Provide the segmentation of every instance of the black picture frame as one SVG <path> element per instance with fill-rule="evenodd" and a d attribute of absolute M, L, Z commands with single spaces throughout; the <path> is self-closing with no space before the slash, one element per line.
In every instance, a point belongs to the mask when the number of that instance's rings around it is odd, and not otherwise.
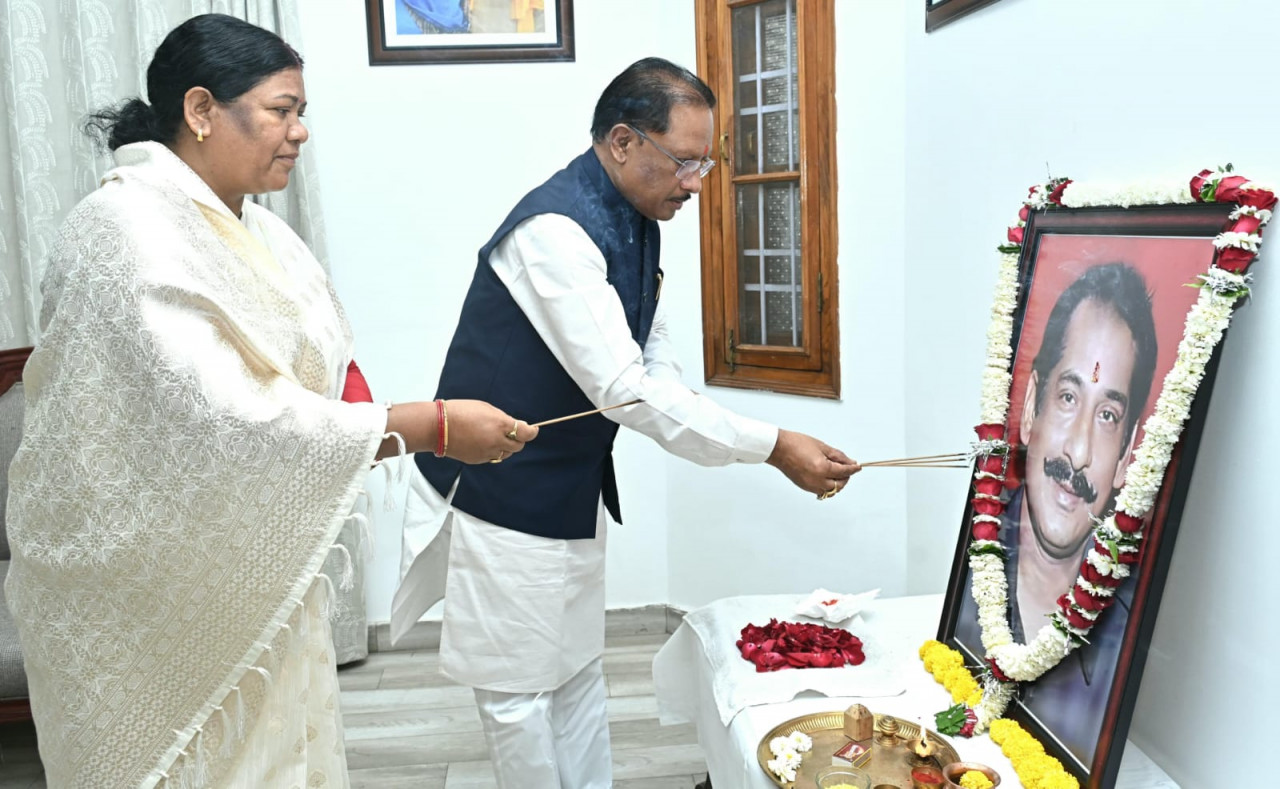
<path fill-rule="evenodd" d="M 415 0 L 366 0 L 366 23 L 370 66 L 431 64 L 535 62 L 539 61 L 570 62 L 575 60 L 573 12 L 573 0 L 545 0 L 543 15 L 543 30 L 532 33 L 476 33 L 470 29 L 472 21 L 467 0 L 458 0 L 460 13 L 466 20 L 468 28 L 464 30 L 421 29 L 401 33 L 399 25 L 414 6 Z M 427 28 L 431 27 L 420 14 L 416 18 Z"/>
<path fill-rule="evenodd" d="M 926 11 L 925 31 L 929 33 L 965 15 L 996 2 L 998 0 L 924 0 Z"/>
<path fill-rule="evenodd" d="M 1169 464 L 1144 538 L 1141 563 L 1119 589 L 1131 591 L 1126 618 L 1115 649 L 1099 640 L 1078 649 L 1016 697 L 1005 713 L 1038 739 L 1086 787 L 1112 786 L 1117 776 L 1166 579 L 1211 395 L 1222 343 L 1215 348 L 1193 402 L 1188 419 Z M 1019 293 L 1011 347 L 1015 349 L 1013 390 L 1017 391 L 1018 361 L 1029 301 L 1033 298 L 1041 248 L 1050 237 L 1128 237 L 1151 240 L 1176 238 L 1212 239 L 1230 225 L 1229 215 L 1234 204 L 1199 203 L 1125 208 L 1059 208 L 1030 212 L 1019 262 Z M 1075 656 L 1095 647 L 1098 651 L 1093 674 L 1095 680 L 1112 664 L 1114 673 L 1107 684 L 1100 722 L 1084 724 L 1083 736 L 1094 736 L 1093 758 L 1084 758 L 1069 748 L 1061 726 L 1058 731 L 1044 722 L 1044 709 L 1037 710 L 1036 688 Z M 973 630 L 977 622 L 967 620 L 976 608 L 969 591 L 970 577 L 968 551 L 975 489 L 971 481 L 938 631 L 938 640 L 960 651 L 975 669 L 984 665 L 980 636 L 974 644 Z M 1157 370 L 1147 402 L 1152 405 L 1159 394 L 1164 374 Z M 1189 291 L 1187 278 L 1174 278 L 1162 286 Z M 1213 247 L 1208 243 L 1201 271 L 1207 271 L 1213 259 Z M 1121 604 L 1102 613 L 1102 618 L 1119 615 Z M 1008 548 L 1009 530 L 1002 526 L 1000 537 Z M 1006 426 L 1014 425 L 1013 400 Z M 1081 677 L 1087 675 L 1081 656 Z M 1099 632 L 1103 618 L 1090 637 Z M 1073 732 L 1078 743 L 1082 732 Z"/>

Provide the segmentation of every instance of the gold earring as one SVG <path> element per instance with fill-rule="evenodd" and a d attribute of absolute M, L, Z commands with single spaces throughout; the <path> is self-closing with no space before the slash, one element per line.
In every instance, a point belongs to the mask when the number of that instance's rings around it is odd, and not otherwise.
<path fill-rule="evenodd" d="M 204 140 L 203 130 L 201 128 L 197 133 L 197 142 L 201 144 Z"/>

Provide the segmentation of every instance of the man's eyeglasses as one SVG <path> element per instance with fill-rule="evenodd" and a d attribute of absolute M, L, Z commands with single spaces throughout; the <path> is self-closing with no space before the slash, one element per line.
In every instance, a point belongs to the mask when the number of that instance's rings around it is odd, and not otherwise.
<path fill-rule="evenodd" d="M 707 174 L 716 164 L 715 160 L 707 157 L 699 159 L 680 159 L 672 154 L 638 128 L 628 123 L 624 124 L 642 138 L 648 141 L 658 150 L 678 165 L 675 174 L 678 180 L 684 180 L 696 173 L 700 179 L 704 178 Z"/>

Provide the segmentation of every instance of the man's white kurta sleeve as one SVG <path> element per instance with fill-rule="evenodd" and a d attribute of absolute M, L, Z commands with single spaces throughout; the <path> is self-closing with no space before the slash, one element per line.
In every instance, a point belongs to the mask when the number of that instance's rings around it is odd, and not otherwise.
<path fill-rule="evenodd" d="M 597 408 L 641 398 L 644 404 L 605 413 L 613 421 L 648 435 L 673 454 L 703 465 L 763 462 L 774 449 L 777 427 L 736 414 L 683 386 L 667 334 L 664 306 L 660 303 L 644 350 L 633 340 L 621 302 L 607 279 L 607 266 L 602 254 L 581 227 L 563 215 L 542 214 L 524 221 L 507 236 L 490 256 L 490 264 L 558 361 Z"/>

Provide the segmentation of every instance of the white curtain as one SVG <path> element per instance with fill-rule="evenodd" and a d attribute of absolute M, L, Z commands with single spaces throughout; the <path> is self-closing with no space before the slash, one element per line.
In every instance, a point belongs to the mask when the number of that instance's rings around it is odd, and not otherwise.
<path fill-rule="evenodd" d="M 33 345 L 37 341 L 41 281 L 47 256 L 63 218 L 76 202 L 97 187 L 99 178 L 110 167 L 110 159 L 96 151 L 79 128 L 87 113 L 134 96 L 146 97 L 146 71 L 155 49 L 171 29 L 193 15 L 214 12 L 229 14 L 275 32 L 306 56 L 301 40 L 297 0 L 0 0 L 0 92 L 5 104 L 0 120 L 0 349 Z M 334 640 L 340 664 L 367 656 L 367 629 L 363 583 L 364 559 L 368 553 L 364 530 L 351 523 L 338 538 L 354 561 L 354 587 L 339 582 L 352 568 L 334 557 L 323 567 L 339 591 L 333 613 Z M 313 143 L 305 146 L 288 190 L 255 198 L 291 224 L 327 268 Z"/>
<path fill-rule="evenodd" d="M 299 0 L 0 0 L 0 93 L 4 101 L 0 133 L 0 348 L 30 346 L 37 340 L 40 299 L 39 288 L 46 257 L 63 217 L 78 200 L 94 189 L 110 158 L 99 155 L 79 128 L 87 113 L 133 96 L 146 97 L 146 69 L 156 48 L 168 31 L 192 15 L 211 12 L 227 13 L 276 32 L 303 53 L 297 7 Z M 287 191 L 257 198 L 260 202 L 288 221 L 327 266 L 312 145 L 306 145 Z"/>

